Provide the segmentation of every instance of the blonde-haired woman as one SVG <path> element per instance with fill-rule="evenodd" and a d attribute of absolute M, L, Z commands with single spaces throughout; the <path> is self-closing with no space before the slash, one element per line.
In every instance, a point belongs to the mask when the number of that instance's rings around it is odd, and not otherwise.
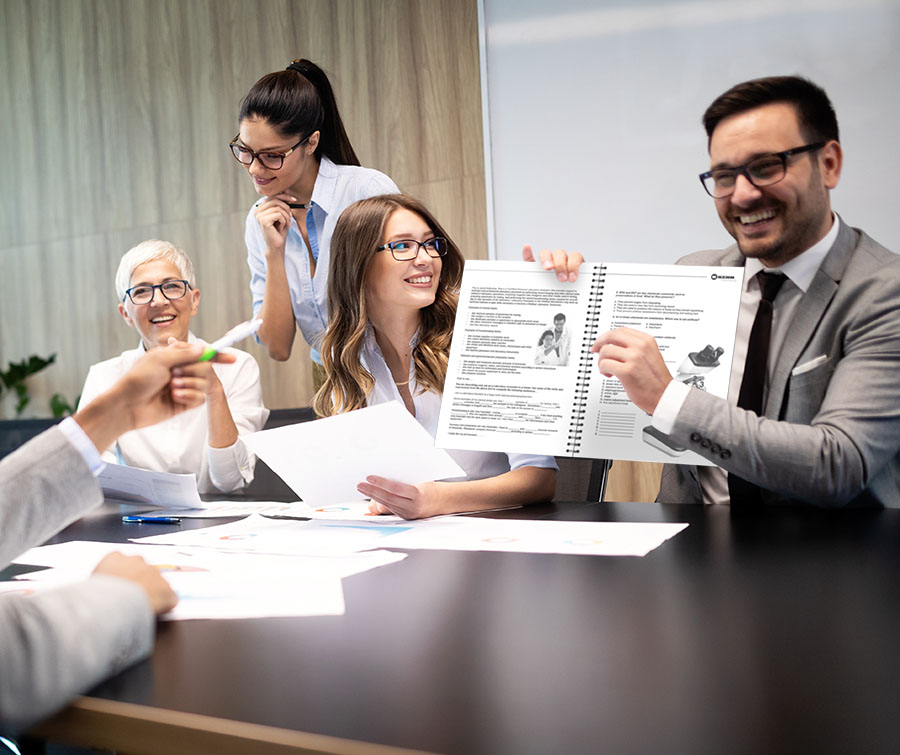
<path fill-rule="evenodd" d="M 424 205 L 409 196 L 396 194 L 363 199 L 346 208 L 338 223 L 331 241 L 331 270 L 328 293 L 330 323 L 321 345 L 326 379 L 315 400 L 316 413 L 325 416 L 399 399 L 433 437 L 436 431 L 463 266 L 463 255 Z M 553 457 L 476 451 L 450 451 L 467 475 L 464 480 L 428 482 L 412 486 L 372 474 L 357 489 L 372 500 L 373 511 L 415 518 L 447 513 L 514 506 L 552 499 L 555 491 L 557 468 Z"/>
<path fill-rule="evenodd" d="M 262 401 L 258 364 L 251 355 L 237 349 L 227 348 L 236 361 L 228 364 L 206 363 L 204 370 L 206 379 L 206 400 L 203 405 L 155 425 L 126 433 L 102 454 L 104 461 L 164 472 L 196 474 L 200 493 L 211 494 L 241 490 L 253 480 L 256 460 L 239 439 L 239 435 L 252 433 L 262 428 L 269 414 Z M 79 408 L 83 408 L 118 381 L 146 351 L 166 346 L 172 338 L 179 341 L 200 342 L 190 330 L 190 322 L 199 307 L 200 297 L 191 260 L 185 252 L 166 241 L 151 239 L 138 244 L 122 256 L 115 278 L 117 305 L 123 320 L 139 334 L 140 341 L 136 348 L 91 366 L 80 397 Z"/>

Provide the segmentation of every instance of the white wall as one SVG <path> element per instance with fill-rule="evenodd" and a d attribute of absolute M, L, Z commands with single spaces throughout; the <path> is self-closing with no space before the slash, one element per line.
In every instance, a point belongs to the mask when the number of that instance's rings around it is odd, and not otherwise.
<path fill-rule="evenodd" d="M 715 97 L 738 81 L 767 75 L 800 73 L 825 87 L 837 111 L 845 157 L 844 177 L 832 196 L 832 206 L 851 224 L 862 228 L 894 251 L 900 250 L 900 0 L 720 0 L 678 1 L 483 0 L 483 83 L 486 88 L 486 152 L 491 257 L 517 259 L 522 243 L 581 250 L 589 260 L 668 262 L 695 249 L 723 247 L 731 243 L 696 175 L 709 167 L 700 115 Z"/>

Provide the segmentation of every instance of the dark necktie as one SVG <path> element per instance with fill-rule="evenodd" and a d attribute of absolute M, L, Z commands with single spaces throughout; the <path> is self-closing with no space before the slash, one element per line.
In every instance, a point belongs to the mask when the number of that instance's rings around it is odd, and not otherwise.
<path fill-rule="evenodd" d="M 757 275 L 761 293 L 761 297 L 748 342 L 746 359 L 738 401 L 738 407 L 750 410 L 760 416 L 763 412 L 763 398 L 766 380 L 773 311 L 773 302 L 786 278 L 783 274 L 766 273 L 761 271 Z M 729 493 L 732 504 L 760 502 L 760 491 L 757 486 L 735 475 L 728 474 Z"/>

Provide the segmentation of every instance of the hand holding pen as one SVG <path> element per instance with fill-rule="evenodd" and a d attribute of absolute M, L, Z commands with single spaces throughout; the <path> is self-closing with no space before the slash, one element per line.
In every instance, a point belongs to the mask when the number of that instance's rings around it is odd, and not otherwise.
<path fill-rule="evenodd" d="M 142 356 L 116 384 L 77 413 L 74 418 L 99 450 L 107 449 L 123 433 L 159 422 L 200 405 L 205 401 L 208 388 L 207 364 L 197 362 L 205 350 L 202 344 L 177 343 L 166 347 L 153 349 Z M 213 357 L 216 362 L 229 363 L 235 361 L 235 357 L 223 352 Z"/>

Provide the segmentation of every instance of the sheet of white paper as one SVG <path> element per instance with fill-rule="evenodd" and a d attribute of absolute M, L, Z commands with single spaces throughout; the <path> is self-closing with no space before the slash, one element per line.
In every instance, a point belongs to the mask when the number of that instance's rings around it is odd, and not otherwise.
<path fill-rule="evenodd" d="M 241 578 L 229 574 L 226 579 L 208 574 L 177 572 L 164 575 L 179 598 L 179 602 L 172 611 L 162 616 L 162 620 L 208 619 L 230 619 L 272 617 L 327 615 L 342 615 L 345 611 L 342 585 L 340 579 L 332 577 L 302 577 L 269 574 L 264 580 L 250 575 Z"/>
<path fill-rule="evenodd" d="M 367 501 L 353 501 L 336 503 L 322 506 L 303 502 L 292 504 L 292 509 L 288 512 L 259 512 L 268 515 L 276 515 L 303 516 L 313 519 L 318 519 L 340 521 L 359 521 L 379 523 L 398 522 L 408 521 L 396 515 L 390 514 L 371 514 L 369 508 L 371 502 Z M 458 512 L 453 514 L 445 514 L 428 518 L 431 520 L 439 518 L 453 517 L 474 512 Z M 479 512 L 508 510 L 512 508 L 522 508 L 520 506 L 486 510 L 480 508 Z"/>
<path fill-rule="evenodd" d="M 686 527 L 680 523 L 622 523 L 495 519 L 476 517 L 455 517 L 402 523 L 319 521 L 295 522 L 252 516 L 240 521 L 214 527 L 146 537 L 134 542 L 168 544 L 186 547 L 206 547 L 250 553 L 288 554 L 301 555 L 343 553 L 370 548 L 476 550 L 593 555 L 620 555 L 643 556 Z"/>
<path fill-rule="evenodd" d="M 341 579 L 405 559 L 407 554 L 377 551 L 333 557 L 293 557 L 221 552 L 206 548 L 180 548 L 162 545 L 140 545 L 74 541 L 32 549 L 19 558 L 18 562 L 57 567 L 21 575 L 13 582 L 0 582 L 0 593 L 33 594 L 37 591 L 87 579 L 99 559 L 113 548 L 130 555 L 139 555 L 158 568 L 180 598 L 174 611 L 161 617 L 166 620 L 328 615 L 339 615 L 345 612 Z"/>
<path fill-rule="evenodd" d="M 434 448 L 433 438 L 399 402 L 389 402 L 322 419 L 276 428 L 242 436 L 244 444 L 278 474 L 297 495 L 320 506 L 364 498 L 355 487 L 369 475 L 374 474 L 410 484 L 464 476 L 464 472 L 444 450 Z"/>
<path fill-rule="evenodd" d="M 391 539 L 389 548 L 420 549 L 472 550 L 616 556 L 644 556 L 687 527 L 687 523 L 630 523 L 495 519 L 476 517 L 433 520 L 408 529 Z"/>
<path fill-rule="evenodd" d="M 401 517 L 394 515 L 382 515 L 370 513 L 370 502 L 366 500 L 355 500 L 322 505 L 306 502 L 297 502 L 289 512 L 279 512 L 275 515 L 306 517 L 310 519 L 318 519 L 340 521 L 396 522 L 404 521 Z"/>
<path fill-rule="evenodd" d="M 373 548 L 389 547 L 392 540 L 399 533 L 413 526 L 412 522 L 371 522 L 318 520 L 308 521 L 296 521 L 271 519 L 256 515 L 252 515 L 242 520 L 221 525 L 132 539 L 137 544 L 164 544 L 182 547 L 206 548 L 245 553 L 304 556 L 320 556 L 343 555 Z"/>
<path fill-rule="evenodd" d="M 30 549 L 14 559 L 14 563 L 47 567 L 59 569 L 61 574 L 65 573 L 74 574 L 82 578 L 88 576 L 100 560 L 106 555 L 115 551 L 131 556 L 141 556 L 151 564 L 188 563 L 194 556 L 190 549 L 169 547 L 149 547 L 126 543 L 87 541 L 68 541 L 63 543 L 40 546 Z"/>
<path fill-rule="evenodd" d="M 179 602 L 172 611 L 159 617 L 164 620 L 209 619 L 234 619 L 268 617 L 342 615 L 345 610 L 341 577 L 334 575 L 303 575 L 268 572 L 261 574 L 236 572 L 179 571 L 166 569 L 163 575 L 177 595 Z M 88 575 L 77 576 L 65 569 L 50 569 L 23 576 L 12 582 L 0 582 L 0 594 L 17 594 L 27 597 L 43 591 L 83 581 Z"/>
<path fill-rule="evenodd" d="M 127 555 L 140 556 L 164 572 L 198 572 L 224 574 L 281 574 L 295 576 L 347 577 L 381 566 L 403 560 L 407 554 L 379 550 L 330 556 L 311 556 L 307 557 L 248 554 L 240 552 L 218 551 L 213 549 L 130 543 L 111 543 L 88 541 L 72 541 L 64 543 L 37 547 L 24 553 L 14 561 L 19 564 L 50 567 L 46 570 L 20 575 L 23 580 L 54 581 L 88 577 L 96 565 L 106 554 L 115 550 Z"/>
<path fill-rule="evenodd" d="M 203 504 L 199 496 L 195 474 L 177 474 L 158 472 L 123 465 L 107 463 L 98 476 L 98 481 L 107 499 L 133 504 L 150 505 L 167 508 L 202 508 Z"/>
<path fill-rule="evenodd" d="M 242 502 L 214 501 L 206 502 L 204 509 L 159 509 L 141 513 L 148 516 L 159 515 L 176 516 L 186 518 L 220 518 L 240 516 L 245 517 L 251 514 L 258 514 L 266 516 L 357 521 L 403 521 L 401 517 L 394 515 L 382 515 L 369 513 L 369 500 L 357 500 L 323 505 L 317 505 L 301 501 L 289 503 L 269 502 Z"/>
<path fill-rule="evenodd" d="M 300 503 L 263 502 L 207 501 L 203 504 L 204 508 L 174 509 L 158 509 L 142 512 L 142 515 L 151 516 L 175 516 L 185 518 L 210 518 L 245 517 L 251 514 L 294 516 L 308 516 L 305 505 L 300 511 L 305 513 L 299 513 L 295 507 Z"/>

